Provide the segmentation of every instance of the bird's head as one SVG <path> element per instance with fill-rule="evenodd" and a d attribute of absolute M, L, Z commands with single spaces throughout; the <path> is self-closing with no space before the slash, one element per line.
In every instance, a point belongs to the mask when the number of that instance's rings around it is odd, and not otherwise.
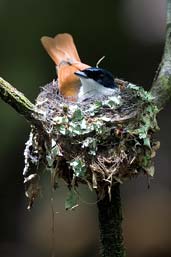
<path fill-rule="evenodd" d="M 81 84 L 80 90 L 78 96 L 78 101 L 82 101 L 93 97 L 99 97 L 109 95 L 113 95 L 116 91 L 117 90 L 118 92 L 118 87 L 115 83 L 113 75 L 108 71 L 104 69 L 96 67 L 90 67 L 80 71 L 76 71 L 74 74 L 80 78 Z"/>
<path fill-rule="evenodd" d="M 85 80 L 90 79 L 107 88 L 113 88 L 111 89 L 117 88 L 117 86 L 114 81 L 114 77 L 113 77 L 112 73 L 102 68 L 94 67 L 90 67 L 86 69 L 83 69 L 85 70 L 75 72 L 75 76 L 76 74 L 81 80 Z"/>

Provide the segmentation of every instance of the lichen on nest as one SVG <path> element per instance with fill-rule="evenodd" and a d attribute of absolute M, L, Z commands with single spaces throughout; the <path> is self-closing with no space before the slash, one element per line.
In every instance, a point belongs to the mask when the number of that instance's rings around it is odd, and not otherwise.
<path fill-rule="evenodd" d="M 66 200 L 66 208 L 70 209 L 75 206 L 78 199 L 76 189 L 79 183 L 86 183 L 91 189 L 95 189 L 100 197 L 103 197 L 107 187 L 110 196 L 111 187 L 115 182 L 123 183 L 125 179 L 135 176 L 142 173 L 148 176 L 154 176 L 154 171 L 153 158 L 160 144 L 155 141 L 154 135 L 158 128 L 156 118 L 158 111 L 157 107 L 153 103 L 151 95 L 142 88 L 129 83 L 122 84 L 122 89 L 117 91 L 113 96 L 89 99 L 80 103 L 74 103 L 65 100 L 57 94 L 57 82 L 54 81 L 43 88 L 36 101 L 37 114 L 43 125 L 43 129 L 32 127 L 29 139 L 26 144 L 25 153 L 25 164 L 24 173 L 26 189 L 26 194 L 29 199 L 29 209 L 40 190 L 39 180 L 42 175 L 42 166 L 51 173 L 52 188 L 56 188 L 59 178 L 63 178 L 66 182 L 69 189 L 69 195 Z"/>

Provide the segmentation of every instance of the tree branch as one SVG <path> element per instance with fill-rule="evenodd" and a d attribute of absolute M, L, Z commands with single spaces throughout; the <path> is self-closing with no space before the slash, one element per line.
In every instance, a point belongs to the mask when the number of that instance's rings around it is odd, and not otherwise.
<path fill-rule="evenodd" d="M 166 35 L 164 51 L 161 63 L 160 64 L 156 75 L 151 89 L 151 92 L 154 97 L 154 103 L 159 107 L 157 108 L 162 109 L 166 103 L 171 97 L 171 0 L 167 0 L 167 8 L 166 27 Z"/>
<path fill-rule="evenodd" d="M 42 126 L 40 121 L 39 120 L 36 116 L 37 113 L 35 109 L 35 105 L 30 102 L 24 95 L 2 78 L 0 78 L 0 98 L 3 100 L 15 109 L 20 115 L 24 116 L 24 118 L 32 124 L 33 124 L 40 127 L 41 126 Z"/>
<path fill-rule="evenodd" d="M 125 256 L 125 252 L 123 239 L 122 230 L 122 210 L 120 194 L 120 187 L 119 183 L 114 185 L 113 186 L 111 192 L 111 202 L 107 193 L 104 199 L 103 199 L 97 203 L 99 215 L 100 239 L 101 247 L 100 246 L 101 252 L 101 257 L 123 257 Z"/>

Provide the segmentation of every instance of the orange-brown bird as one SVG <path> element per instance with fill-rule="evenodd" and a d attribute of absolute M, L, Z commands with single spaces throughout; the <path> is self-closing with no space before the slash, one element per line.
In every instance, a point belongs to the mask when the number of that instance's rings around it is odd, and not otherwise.
<path fill-rule="evenodd" d="M 80 88 L 81 83 L 79 78 L 75 73 L 75 72 L 83 70 L 90 67 L 90 66 L 83 63 L 82 63 L 80 59 L 76 48 L 72 37 L 70 34 L 65 33 L 63 34 L 59 34 L 57 35 L 53 38 L 45 36 L 41 37 L 41 41 L 45 49 L 54 62 L 55 62 L 57 70 L 58 80 L 59 93 L 65 98 L 67 98 L 71 101 L 76 101 L 77 99 Z"/>
<path fill-rule="evenodd" d="M 104 69 L 97 67 L 90 67 L 89 65 L 82 63 L 80 59 L 72 37 L 70 34 L 65 33 L 63 34 L 58 34 L 53 38 L 44 36 L 40 39 L 45 49 L 48 53 L 55 63 L 57 68 L 59 94 L 70 101 L 82 101 L 88 98 L 101 96 L 106 95 L 112 95 L 118 88 L 114 81 L 113 75 L 108 71 Z"/>

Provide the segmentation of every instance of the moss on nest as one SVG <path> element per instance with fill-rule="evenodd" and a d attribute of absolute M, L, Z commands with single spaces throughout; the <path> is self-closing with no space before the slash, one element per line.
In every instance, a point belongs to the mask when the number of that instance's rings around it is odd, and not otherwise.
<path fill-rule="evenodd" d="M 160 144 L 154 140 L 154 134 L 158 129 L 156 117 L 158 111 L 157 107 L 153 104 L 151 95 L 142 88 L 129 83 L 122 82 L 122 87 L 112 96 L 95 99 L 88 99 L 81 103 L 75 103 L 69 102 L 61 98 L 57 93 L 57 82 L 54 82 L 45 86 L 36 101 L 37 110 L 44 129 L 40 131 L 33 126 L 29 139 L 26 144 L 25 153 L 25 166 L 24 173 L 26 189 L 26 194 L 29 199 L 29 209 L 40 190 L 39 181 L 42 174 L 42 165 L 51 172 L 52 184 L 53 188 L 57 188 L 58 178 L 62 178 L 66 181 L 70 191 L 66 201 L 66 209 L 70 209 L 77 205 L 78 196 L 75 189 L 79 183 L 87 183 L 90 188 L 96 190 L 101 198 L 108 187 L 109 196 L 112 184 L 117 182 L 122 183 L 126 179 L 142 173 L 152 177 L 154 174 L 153 158 Z"/>

